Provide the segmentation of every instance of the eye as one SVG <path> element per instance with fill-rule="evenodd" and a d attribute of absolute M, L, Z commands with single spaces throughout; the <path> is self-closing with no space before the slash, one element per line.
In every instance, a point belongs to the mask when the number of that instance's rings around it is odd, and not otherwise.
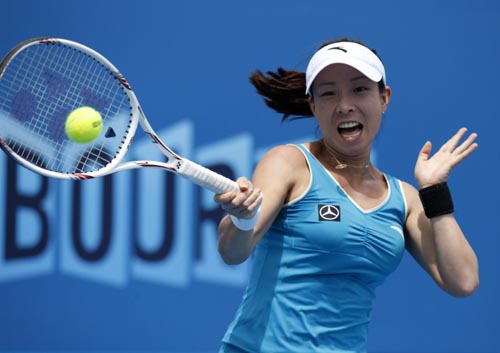
<path fill-rule="evenodd" d="M 334 96 L 336 93 L 332 90 L 327 90 L 320 92 L 319 96 L 321 97 L 325 97 Z"/>
<path fill-rule="evenodd" d="M 368 90 L 369 88 L 365 86 L 358 86 L 360 87 L 356 87 L 354 90 L 354 92 L 358 93 L 363 92 Z"/>

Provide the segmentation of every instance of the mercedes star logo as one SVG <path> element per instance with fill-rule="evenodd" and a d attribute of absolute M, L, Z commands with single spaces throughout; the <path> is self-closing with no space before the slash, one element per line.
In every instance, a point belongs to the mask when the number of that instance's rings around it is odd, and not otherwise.
<path fill-rule="evenodd" d="M 319 219 L 323 221 L 340 221 L 340 208 L 339 206 L 331 205 L 318 205 L 318 209 Z"/>

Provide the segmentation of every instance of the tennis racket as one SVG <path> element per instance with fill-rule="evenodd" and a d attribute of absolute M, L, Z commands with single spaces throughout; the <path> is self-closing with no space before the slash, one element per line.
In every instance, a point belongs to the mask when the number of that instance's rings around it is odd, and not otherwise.
<path fill-rule="evenodd" d="M 154 131 L 146 118 L 130 85 L 125 78 L 110 61 L 94 50 L 83 45 L 66 39 L 50 38 L 36 38 L 20 43 L 9 52 L 0 64 L 0 147 L 20 164 L 44 176 L 66 179 L 81 180 L 94 178 L 129 169 L 154 167 L 173 172 L 203 187 L 218 193 L 240 190 L 237 183 L 204 167 L 178 155 L 163 142 Z M 65 132 L 65 122 L 69 113 L 82 106 L 91 107 L 101 113 L 103 128 L 101 134 L 91 143 L 82 145 L 69 139 Z M 147 160 L 123 161 L 136 132 L 138 124 L 166 157 L 166 161 L 151 161 Z"/>

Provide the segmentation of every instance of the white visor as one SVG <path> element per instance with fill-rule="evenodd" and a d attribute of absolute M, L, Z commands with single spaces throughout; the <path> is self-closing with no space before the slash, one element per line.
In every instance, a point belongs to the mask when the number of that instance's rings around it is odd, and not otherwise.
<path fill-rule="evenodd" d="M 386 83 L 385 69 L 381 61 L 376 54 L 366 47 L 360 44 L 352 42 L 338 42 L 327 45 L 316 52 L 311 59 L 306 70 L 306 94 L 310 94 L 310 89 L 314 80 L 321 71 L 328 66 L 334 64 L 344 64 L 352 67 L 359 71 L 368 78 L 376 83 L 382 80 Z"/>

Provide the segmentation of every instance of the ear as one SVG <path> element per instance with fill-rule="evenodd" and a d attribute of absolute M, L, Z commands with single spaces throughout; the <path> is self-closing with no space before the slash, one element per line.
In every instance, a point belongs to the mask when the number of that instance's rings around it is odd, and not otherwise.
<path fill-rule="evenodd" d="M 313 98 L 312 99 L 311 95 L 308 95 L 307 100 L 309 104 L 309 106 L 313 114 L 315 114 L 315 106 Z"/>
<path fill-rule="evenodd" d="M 385 112 L 387 109 L 392 95 L 392 91 L 390 87 L 386 85 L 385 89 L 385 93 L 381 94 L 382 111 Z"/>

